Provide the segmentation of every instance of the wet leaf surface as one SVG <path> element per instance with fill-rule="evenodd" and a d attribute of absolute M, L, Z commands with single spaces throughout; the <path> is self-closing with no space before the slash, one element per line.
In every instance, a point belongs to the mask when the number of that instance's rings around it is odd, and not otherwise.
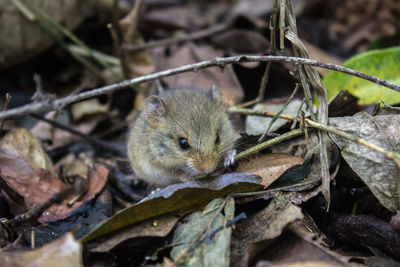
<path fill-rule="evenodd" d="M 259 183 L 259 177 L 254 175 L 246 174 L 226 174 L 209 181 L 203 179 L 169 186 L 155 193 L 133 206 L 121 211 L 108 220 L 99 225 L 96 229 L 82 239 L 84 243 L 103 235 L 117 230 L 123 227 L 163 214 L 200 205 L 207 202 L 212 199 L 234 193 L 243 192 L 256 191 L 264 188 Z"/>

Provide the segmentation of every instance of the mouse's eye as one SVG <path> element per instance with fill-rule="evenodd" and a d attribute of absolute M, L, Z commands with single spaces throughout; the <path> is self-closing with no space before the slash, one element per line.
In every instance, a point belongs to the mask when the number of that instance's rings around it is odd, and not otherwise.
<path fill-rule="evenodd" d="M 180 147 L 184 150 L 186 150 L 190 148 L 190 146 L 186 138 L 180 137 L 178 140 Z"/>
<path fill-rule="evenodd" d="M 220 138 L 218 133 L 216 136 L 215 143 L 216 145 L 220 144 Z"/>

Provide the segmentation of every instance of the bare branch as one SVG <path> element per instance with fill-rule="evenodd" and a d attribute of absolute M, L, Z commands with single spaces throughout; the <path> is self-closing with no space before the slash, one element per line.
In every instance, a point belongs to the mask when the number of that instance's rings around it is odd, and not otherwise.
<path fill-rule="evenodd" d="M 214 59 L 200 62 L 162 71 L 128 80 L 94 89 L 75 95 L 69 96 L 55 100 L 50 99 L 25 105 L 21 107 L 12 109 L 5 112 L 0 112 L 0 120 L 15 117 L 32 113 L 49 111 L 63 108 L 68 105 L 74 103 L 101 95 L 113 92 L 127 87 L 150 81 L 164 77 L 173 75 L 190 71 L 195 71 L 206 68 L 218 66 L 223 67 L 229 64 L 238 64 L 250 62 L 281 62 L 295 64 L 301 64 L 319 67 L 337 71 L 352 75 L 375 83 L 400 92 L 400 86 L 370 75 L 344 67 L 338 65 L 327 63 L 322 63 L 315 60 L 295 57 L 275 56 L 251 56 L 241 55 L 243 56 L 223 57 L 218 57 Z"/>

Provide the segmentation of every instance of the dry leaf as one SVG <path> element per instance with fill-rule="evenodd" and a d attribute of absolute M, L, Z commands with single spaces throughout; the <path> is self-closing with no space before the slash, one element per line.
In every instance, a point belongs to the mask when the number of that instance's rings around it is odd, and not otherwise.
<path fill-rule="evenodd" d="M 96 239 L 96 245 L 90 248 L 90 252 L 108 252 L 123 243 L 132 242 L 132 239 L 138 238 L 151 237 L 163 237 L 170 233 L 180 218 L 180 216 L 176 214 L 170 214 L 150 219 L 147 220 L 138 224 L 134 224 L 123 228 L 101 238 Z"/>
<path fill-rule="evenodd" d="M 225 227 L 228 220 L 232 220 L 234 215 L 234 201 L 231 197 L 223 209 L 224 215 L 220 212 L 221 205 L 224 205 L 224 200 L 220 198 L 212 200 L 203 211 L 195 212 L 186 217 L 184 223 L 179 224 L 175 231 L 172 243 L 177 245 L 174 246 L 170 254 L 172 259 L 176 260 L 178 266 L 224 266 L 228 267 L 230 262 L 230 250 L 231 228 Z"/>
<path fill-rule="evenodd" d="M 262 179 L 261 184 L 267 187 L 271 184 L 285 172 L 289 169 L 295 166 L 303 164 L 304 159 L 297 156 L 293 156 L 285 154 L 266 154 L 264 155 L 256 155 L 249 158 L 241 161 L 238 167 L 234 172 L 243 173 L 251 173 L 260 176 Z"/>
<path fill-rule="evenodd" d="M 47 155 L 41 147 L 39 141 L 24 129 L 17 129 L 7 134 L 0 142 L 0 177 L 7 183 L 7 198 L 9 202 L 13 206 L 17 204 L 22 205 L 12 211 L 16 214 L 21 213 L 47 201 L 56 193 L 64 192 L 69 186 L 61 182 L 53 171 L 54 167 Z M 53 205 L 43 213 L 39 220 L 42 221 L 60 219 L 67 217 L 69 213 L 79 207 L 84 201 L 94 198 L 103 188 L 107 182 L 108 170 L 99 164 L 91 173 L 89 181 L 89 187 L 87 193 L 70 207 L 66 204 L 76 196 L 74 194 L 58 205 Z M 15 193 L 24 199 L 22 203 Z M 50 165 L 49 169 L 43 168 Z"/>
<path fill-rule="evenodd" d="M 343 157 L 349 165 L 359 176 L 377 198 L 383 206 L 392 211 L 400 209 L 397 194 L 397 180 L 398 171 L 394 163 L 386 158 L 383 154 L 354 142 L 329 133 L 330 138 L 340 147 Z M 392 150 L 400 153 L 400 129 L 400 116 L 396 115 L 379 116 L 373 117 L 363 111 L 351 117 L 331 118 L 328 123 L 334 127 L 353 135 L 360 137 L 387 150 Z"/>
<path fill-rule="evenodd" d="M 31 250 L 0 251 L 0 266 L 5 267 L 24 267 L 28 266 L 53 267 L 55 266 L 60 267 L 67 267 L 74 266 L 76 267 L 83 266 L 82 253 L 82 247 L 80 243 L 76 241 L 72 234 L 68 233 L 60 239 L 45 245 L 39 249 Z"/>
<path fill-rule="evenodd" d="M 227 100 L 228 104 L 232 105 L 240 103 L 244 96 L 242 88 L 233 70 L 232 64 L 224 67 L 223 71 L 217 67 L 209 68 L 192 72 L 184 73 L 164 78 L 164 81 L 172 88 L 182 87 L 193 88 L 197 88 L 208 91 L 214 84 Z M 183 65 L 190 64 L 205 60 L 209 60 L 219 56 L 223 56 L 222 52 L 216 50 L 209 46 L 202 46 L 191 44 L 187 44 L 177 51 L 173 52 L 172 56 L 168 57 L 163 56 L 161 53 L 152 55 L 156 60 L 157 70 L 161 70 L 178 67 Z"/>
<path fill-rule="evenodd" d="M 288 198 L 276 197 L 271 202 L 265 209 L 251 216 L 246 220 L 238 222 L 235 226 L 232 237 L 232 255 L 231 260 L 232 266 L 247 266 L 247 264 L 249 257 L 248 249 L 251 244 L 265 240 L 270 240 L 278 237 L 286 226 L 294 221 L 303 217 L 302 213 L 300 208 L 292 204 Z"/>

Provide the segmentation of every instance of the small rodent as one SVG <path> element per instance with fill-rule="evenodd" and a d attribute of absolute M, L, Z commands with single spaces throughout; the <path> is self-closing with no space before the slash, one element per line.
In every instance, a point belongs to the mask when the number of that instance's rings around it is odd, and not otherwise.
<path fill-rule="evenodd" d="M 207 93 L 197 89 L 169 89 L 156 96 L 152 95 L 145 100 L 143 112 L 138 116 L 129 133 L 127 148 L 129 160 L 136 175 L 146 181 L 151 185 L 160 186 L 165 186 L 176 183 L 188 181 L 199 175 L 209 174 L 216 170 L 217 166 L 222 163 L 226 166 L 233 164 L 235 155 L 234 144 L 236 135 L 226 111 L 228 106 L 224 97 L 213 87 Z"/>

